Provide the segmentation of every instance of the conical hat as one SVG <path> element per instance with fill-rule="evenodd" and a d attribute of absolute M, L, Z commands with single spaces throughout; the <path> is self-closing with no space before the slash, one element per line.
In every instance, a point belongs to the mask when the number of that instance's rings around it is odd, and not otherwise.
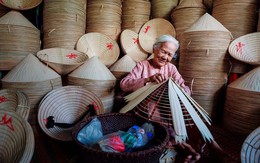
<path fill-rule="evenodd" d="M 130 56 L 134 61 L 138 62 L 143 60 L 147 58 L 148 54 L 148 53 L 144 51 L 141 47 L 139 42 L 138 35 L 137 33 L 131 30 L 127 29 L 126 29 L 121 33 L 120 38 L 120 42 L 123 49 L 124 53 Z"/>
<path fill-rule="evenodd" d="M 114 64 L 110 67 L 110 71 L 116 71 L 125 72 L 129 72 L 135 67 L 136 63 L 129 55 L 125 55 Z"/>
<path fill-rule="evenodd" d="M 251 91 L 260 92 L 260 67 L 258 67 L 245 74 L 230 84 L 229 85 L 228 87 L 230 87 L 238 89 L 247 90 Z"/>
<path fill-rule="evenodd" d="M 184 8 L 189 8 L 190 7 L 197 8 L 201 7 L 201 8 L 205 7 L 202 2 L 202 0 L 182 0 L 184 1 L 180 1 L 178 5 L 174 10 Z"/>
<path fill-rule="evenodd" d="M 32 54 L 28 54 L 26 58 L 25 58 L 10 71 L 7 74 L 2 80 L 2 81 L 9 82 L 35 82 L 48 80 L 58 78 L 61 76 L 58 74 L 53 70 L 45 65 L 40 61 Z"/>
<path fill-rule="evenodd" d="M 171 23 L 165 19 L 161 18 L 154 18 L 156 19 L 152 19 L 145 23 L 140 30 L 139 35 L 139 41 L 141 46 L 146 52 L 151 53 L 153 52 L 153 45 L 159 37 L 163 35 L 164 34 L 168 34 L 172 36 L 175 36 L 175 29 Z"/>
<path fill-rule="evenodd" d="M 97 56 L 94 56 L 88 60 L 82 65 L 68 75 L 70 76 L 80 78 L 90 79 L 95 80 L 116 80 L 116 78 L 114 76 L 106 66 L 99 60 Z"/>
<path fill-rule="evenodd" d="M 193 23 L 191 27 L 184 31 L 184 32 L 201 31 L 220 31 L 229 32 L 229 30 L 224 27 L 221 23 L 209 14 L 207 13 L 204 14 L 204 15 L 199 18 L 199 20 L 197 20 L 194 24 Z"/>
<path fill-rule="evenodd" d="M 17 11 L 11 11 L 9 12 L 0 18 L 0 24 L 13 25 L 21 26 L 25 27 L 29 27 L 32 28 L 37 29 L 34 25 L 19 12 Z"/>
<path fill-rule="evenodd" d="M 12 9 L 19 10 L 26 10 L 31 9 L 39 5 L 42 1 L 43 0 L 1 0 L 0 3 L 5 6 Z"/>

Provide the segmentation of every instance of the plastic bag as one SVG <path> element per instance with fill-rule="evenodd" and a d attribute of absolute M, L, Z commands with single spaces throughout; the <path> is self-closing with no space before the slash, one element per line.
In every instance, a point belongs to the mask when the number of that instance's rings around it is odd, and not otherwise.
<path fill-rule="evenodd" d="M 119 131 L 111 134 L 105 135 L 99 142 L 98 140 L 99 147 L 100 147 L 102 151 L 109 152 L 113 152 L 120 153 L 125 151 L 125 145 L 123 141 L 120 136 L 121 135 L 123 134 L 123 131 Z"/>
<path fill-rule="evenodd" d="M 89 123 L 80 130 L 77 136 L 77 140 L 83 144 L 89 147 L 91 147 L 100 140 L 103 136 L 102 127 L 100 121 L 99 122 L 98 118 L 93 118 L 95 119 L 92 119 L 90 123 Z"/>

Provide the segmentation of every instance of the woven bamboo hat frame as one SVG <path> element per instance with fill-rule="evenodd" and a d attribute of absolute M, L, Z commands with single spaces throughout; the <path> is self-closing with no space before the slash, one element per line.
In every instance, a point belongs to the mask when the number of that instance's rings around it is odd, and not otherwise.
<path fill-rule="evenodd" d="M 72 127 L 68 128 L 61 128 L 56 126 L 48 129 L 46 126 L 47 121 L 46 120 L 49 116 L 53 116 L 55 121 L 59 123 L 72 123 L 78 119 L 82 115 L 87 111 L 88 105 L 93 104 L 97 115 L 102 114 L 104 111 L 103 105 L 101 101 L 97 96 L 97 95 L 79 86 L 65 86 L 54 90 L 48 93 L 41 101 L 39 105 L 38 116 L 38 121 L 41 128 L 46 134 L 52 138 L 63 141 L 71 141 L 72 139 L 71 135 Z"/>
<path fill-rule="evenodd" d="M 241 151 L 241 163 L 258 162 L 260 162 L 260 154 L 259 150 L 260 144 L 260 127 L 258 127 L 252 131 L 247 137 L 243 143 Z"/>
<path fill-rule="evenodd" d="M 17 113 L 15 112 L 4 110 L 0 110 L 0 117 L 1 121 L 0 130 L 1 137 L 0 140 L 1 144 L 0 157 L 0 162 L 30 162 L 34 152 L 34 147 L 35 143 L 34 138 L 33 131 L 31 127 L 27 121 Z"/>
<path fill-rule="evenodd" d="M 157 38 L 164 34 L 168 34 L 174 36 L 175 38 L 175 29 L 172 24 L 168 21 L 164 19 L 160 18 L 154 18 L 156 19 L 152 19 L 145 23 L 140 30 L 139 35 L 139 41 L 141 46 L 146 52 L 151 53 L 153 52 L 153 45 L 155 42 Z"/>
<path fill-rule="evenodd" d="M 26 10 L 34 8 L 39 5 L 42 1 L 43 0 L 29 0 L 31 1 L 25 0 L 1 0 L 0 3 L 5 6 L 12 9 L 17 10 Z"/>
<path fill-rule="evenodd" d="M 117 61 L 118 58 L 120 53 L 119 47 L 116 41 L 109 37 L 101 33 L 98 33 L 94 32 L 92 33 L 88 33 L 82 36 L 81 36 L 76 45 L 76 50 L 80 51 L 88 55 L 89 57 L 90 58 L 94 56 L 97 56 L 101 62 L 107 66 L 108 67 L 110 66 Z"/>
<path fill-rule="evenodd" d="M 39 59 L 47 64 L 47 66 L 49 66 L 55 70 L 55 71 L 61 75 L 65 75 L 69 73 L 84 63 L 88 58 L 89 57 L 85 54 L 81 52 L 75 50 L 71 50 L 62 48 L 52 48 L 48 49 L 44 49 L 40 51 L 38 51 L 36 55 Z"/>
<path fill-rule="evenodd" d="M 28 96 L 24 93 L 23 92 L 11 89 L 3 89 L 1 90 L 0 91 L 0 110 L 5 110 L 17 112 L 19 114 L 26 120 L 28 120 L 28 118 L 30 111 L 30 104 Z"/>
<path fill-rule="evenodd" d="M 234 58 L 242 62 L 253 65 L 258 66 L 260 65 L 260 32 L 256 32 L 248 34 L 239 37 L 232 41 L 229 47 L 229 54 Z"/>
<path fill-rule="evenodd" d="M 120 43 L 123 49 L 123 52 L 129 56 L 135 61 L 138 62 L 147 59 L 148 55 L 148 53 L 142 49 L 142 48 L 139 42 L 138 33 L 137 33 L 131 30 L 127 29 L 123 31 L 120 36 Z"/>

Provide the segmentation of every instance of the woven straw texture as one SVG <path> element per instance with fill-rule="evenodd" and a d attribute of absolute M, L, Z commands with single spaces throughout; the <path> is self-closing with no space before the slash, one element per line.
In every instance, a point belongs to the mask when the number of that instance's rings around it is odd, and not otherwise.
<path fill-rule="evenodd" d="M 178 4 L 179 0 L 151 0 L 151 14 L 152 18 L 163 18 L 167 20 L 170 20 L 170 16 L 172 11 Z"/>
<path fill-rule="evenodd" d="M 109 67 L 110 66 L 117 61 L 118 58 L 120 53 L 119 47 L 116 41 L 111 38 L 110 37 L 100 33 L 96 33 L 92 32 L 94 33 L 88 33 L 82 36 L 81 37 L 78 41 L 76 47 L 77 50 L 82 52 L 88 55 L 89 57 L 90 58 L 94 56 L 98 56 L 99 60 L 104 64 Z"/>
<path fill-rule="evenodd" d="M 102 103 L 98 97 L 93 93 L 81 87 L 77 86 L 67 86 L 60 88 L 56 89 L 48 93 L 41 101 L 39 105 L 38 116 L 38 122 L 41 128 L 46 134 L 52 138 L 63 141 L 72 141 L 71 132 L 72 128 L 68 128 L 66 129 L 55 126 L 48 129 L 46 126 L 46 119 L 50 116 L 54 117 L 55 122 L 62 123 L 72 123 L 78 119 L 81 115 L 85 113 L 87 108 L 89 104 L 93 104 L 95 108 L 97 114 L 101 114 L 104 112 Z"/>
<path fill-rule="evenodd" d="M 241 163 L 245 163 L 256 162 L 254 163 L 260 162 L 260 143 L 260 127 L 258 127 L 252 132 L 251 132 L 245 140 L 242 146 L 241 155 Z"/>
<path fill-rule="evenodd" d="M 78 146 L 81 152 L 80 154 L 85 162 L 110 163 L 119 163 L 123 162 L 128 163 L 136 162 L 141 163 L 157 163 L 169 139 L 169 135 L 165 127 L 157 124 L 153 124 L 155 128 L 155 136 L 151 142 L 152 146 L 142 150 L 134 152 L 126 153 L 110 153 L 106 152 L 96 149 L 88 148 L 81 144 L 77 139 L 77 135 L 80 130 L 95 117 L 91 117 L 79 123 L 74 129 L 72 135 L 73 139 Z M 106 114 L 97 116 L 102 125 L 103 134 L 109 134 L 115 132 L 119 130 L 126 130 L 134 125 L 142 125 L 145 121 L 141 119 L 130 114 L 113 113 L 111 114 Z"/>
<path fill-rule="evenodd" d="M 126 0 L 122 1 L 122 23 L 121 28 L 122 26 L 122 31 L 126 29 L 132 30 L 133 31 L 137 33 L 139 33 L 140 30 L 144 23 L 146 23 L 150 18 L 151 3 L 150 1 L 142 0 Z"/>
<path fill-rule="evenodd" d="M 1 34 L 0 43 L 0 70 L 10 70 L 30 53 L 34 54 L 38 51 L 40 50 L 40 31 L 28 20 L 19 12 L 17 11 L 11 11 L 6 14 L 0 18 L 0 36 Z M 23 38 L 23 41 L 21 41 L 21 38 Z"/>
<path fill-rule="evenodd" d="M 139 41 L 141 46 L 146 52 L 151 53 L 153 52 L 153 45 L 158 38 L 159 37 L 164 34 L 168 34 L 174 36 L 175 36 L 175 29 L 172 24 L 168 21 L 164 19 L 160 18 L 157 18 L 150 20 L 144 24 L 140 30 L 139 35 Z"/>
<path fill-rule="evenodd" d="M 111 0 L 107 1 L 103 0 L 97 0 L 93 1 L 87 1 L 87 20 L 86 33 L 95 32 L 104 34 L 117 41 L 121 32 L 121 23 L 122 7 L 121 0 Z"/>
<path fill-rule="evenodd" d="M 37 108 L 40 101 L 45 94 L 54 89 L 58 88 L 62 86 L 61 77 L 61 76 L 38 60 L 36 56 L 30 54 L 18 64 L 10 71 L 6 74 L 2 80 L 2 87 L 5 88 L 16 89 L 21 91 L 27 94 L 29 98 L 30 104 L 30 108 L 29 120 L 30 124 L 36 124 L 37 120 Z"/>
<path fill-rule="evenodd" d="M 259 126 L 260 122 L 260 101 L 255 99 L 260 99 L 260 89 L 259 85 L 260 79 L 260 67 L 258 67 L 245 74 L 230 84 L 228 86 L 227 90 L 223 118 L 223 123 L 225 128 L 233 132 L 245 135 L 247 135 L 253 130 Z"/>
<path fill-rule="evenodd" d="M 31 1 L 25 0 L 1 0 L 0 3 L 5 6 L 12 9 L 17 10 L 26 10 L 31 9 L 39 5 L 42 1 L 43 0 L 29 0 Z"/>
<path fill-rule="evenodd" d="M 36 54 L 39 59 L 44 62 L 58 73 L 61 75 L 65 75 L 69 73 L 74 70 L 85 62 L 88 58 L 89 57 L 85 54 L 81 52 L 75 50 L 71 50 L 62 48 L 52 48 L 48 49 L 45 49 L 37 52 L 37 54 Z"/>
<path fill-rule="evenodd" d="M 43 49 L 50 48 L 55 48 L 57 47 L 69 49 L 74 49 L 77 41 L 81 36 L 85 34 L 86 26 L 86 0 L 77 0 L 73 1 L 63 0 L 53 0 L 49 1 L 44 1 L 43 14 Z"/>
<path fill-rule="evenodd" d="M 123 31 L 120 36 L 120 43 L 124 53 L 131 57 L 134 61 L 138 62 L 143 60 L 147 58 L 148 57 L 148 53 L 144 51 L 140 45 L 138 35 L 137 33 L 131 30 L 127 29 Z"/>
<path fill-rule="evenodd" d="M 242 62 L 244 62 L 253 65 L 259 66 L 260 64 L 260 32 L 254 32 L 256 33 L 252 33 L 241 36 L 232 41 L 228 49 L 231 56 L 236 59 Z"/>
<path fill-rule="evenodd" d="M 19 114 L 26 120 L 28 120 L 28 118 L 30 110 L 30 104 L 28 96 L 24 93 L 20 91 L 9 89 L 3 89 L 1 90 L 0 91 L 0 110 L 5 110 L 17 112 Z"/>
<path fill-rule="evenodd" d="M 0 110 L 1 123 L 0 124 L 0 132 L 1 136 L 0 141 L 1 145 L 0 156 L 0 162 L 30 162 L 34 152 L 34 137 L 32 129 L 28 122 L 25 121 L 20 115 L 15 112 L 4 110 Z"/>

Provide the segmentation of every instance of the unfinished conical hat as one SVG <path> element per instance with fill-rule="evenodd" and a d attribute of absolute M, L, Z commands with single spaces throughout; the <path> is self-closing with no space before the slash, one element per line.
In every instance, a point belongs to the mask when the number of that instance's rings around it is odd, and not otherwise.
<path fill-rule="evenodd" d="M 13 25 L 21 26 L 25 27 L 29 27 L 32 28 L 37 29 L 34 25 L 19 12 L 17 11 L 11 11 L 9 12 L 0 18 L 0 24 Z"/>
<path fill-rule="evenodd" d="M 229 32 L 229 30 L 224 27 L 221 23 L 212 16 L 210 14 L 206 13 L 204 15 L 199 18 L 196 22 L 191 25 L 192 26 L 183 32 L 201 31 L 220 31 Z"/>
<path fill-rule="evenodd" d="M 197 8 L 201 8 L 205 7 L 202 2 L 202 0 L 182 0 L 184 1 L 180 1 L 178 5 L 174 10 L 184 8 L 190 8 L 188 7 Z"/>
<path fill-rule="evenodd" d="M 230 87 L 238 89 L 247 90 L 256 92 L 260 92 L 260 67 L 258 67 L 245 74 L 230 84 L 229 85 L 228 87 Z"/>
<path fill-rule="evenodd" d="M 146 52 L 151 53 L 153 52 L 153 45 L 159 37 L 165 34 L 168 34 L 175 37 L 175 29 L 171 23 L 167 20 L 162 18 L 154 18 L 156 19 L 152 19 L 145 23 L 140 30 L 139 35 L 139 41 L 141 46 Z"/>
<path fill-rule="evenodd" d="M 116 80 L 115 76 L 111 73 L 109 69 L 99 60 L 97 56 L 94 56 L 89 59 L 82 65 L 69 74 L 69 76 L 80 78 L 96 80 Z"/>
<path fill-rule="evenodd" d="M 61 76 L 55 72 L 55 71 L 48 67 L 40 61 L 39 61 L 37 57 L 32 54 L 28 54 L 26 58 L 25 58 L 19 63 L 10 71 L 7 74 L 2 80 L 2 81 L 9 82 L 35 82 L 48 80 L 58 78 Z"/>
<path fill-rule="evenodd" d="M 131 72 L 134 67 L 136 66 L 136 62 L 128 55 L 125 55 L 121 58 L 114 64 L 110 67 L 110 71 L 114 71 L 127 72 Z"/>
<path fill-rule="evenodd" d="M 116 41 L 106 35 L 101 33 L 91 32 L 92 33 L 88 33 L 80 37 L 80 38 L 77 42 L 76 46 L 76 50 L 80 51 L 88 55 L 90 58 L 94 56 L 98 56 L 98 57 L 102 63 L 109 67 L 110 66 L 117 61 L 118 57 L 119 57 L 120 51 L 119 47 Z"/>
<path fill-rule="evenodd" d="M 1 0 L 0 3 L 5 6 L 12 9 L 19 10 L 26 10 L 31 9 L 39 5 L 42 1 L 43 0 Z"/>
<path fill-rule="evenodd" d="M 126 29 L 121 33 L 120 38 L 120 42 L 123 49 L 124 53 L 130 56 L 134 61 L 138 62 L 143 60 L 147 58 L 148 54 L 148 53 L 141 48 L 139 41 L 138 34 L 132 30 Z"/>

